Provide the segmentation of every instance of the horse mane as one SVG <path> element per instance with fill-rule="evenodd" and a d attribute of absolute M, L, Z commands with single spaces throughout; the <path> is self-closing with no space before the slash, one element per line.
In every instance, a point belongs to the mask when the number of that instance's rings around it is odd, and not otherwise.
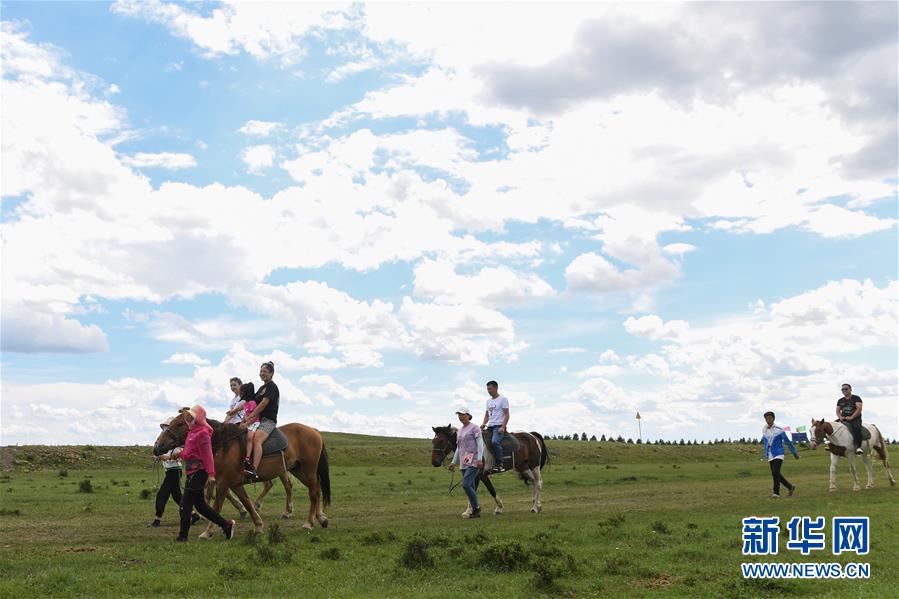
<path fill-rule="evenodd" d="M 433 429 L 435 433 L 442 433 L 447 435 L 453 438 L 455 438 L 457 431 L 458 430 L 448 423 L 448 425 L 435 427 Z"/>
<path fill-rule="evenodd" d="M 214 454 L 220 449 L 226 448 L 232 441 L 237 440 L 240 446 L 241 451 L 245 453 L 246 447 L 246 433 L 238 425 L 227 423 L 223 423 L 216 420 L 207 420 L 207 423 L 213 428 L 212 443 L 212 450 Z"/>

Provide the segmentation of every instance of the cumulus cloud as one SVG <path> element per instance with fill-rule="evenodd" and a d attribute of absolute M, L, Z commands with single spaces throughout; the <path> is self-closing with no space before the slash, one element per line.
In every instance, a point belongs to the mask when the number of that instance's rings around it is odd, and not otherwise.
<path fill-rule="evenodd" d="M 258 137 L 269 137 L 271 134 L 284 128 L 283 124 L 279 122 L 255 120 L 250 120 L 237 131 L 247 136 Z"/>
<path fill-rule="evenodd" d="M 273 147 L 269 145 L 257 145 L 246 148 L 241 154 L 241 159 L 247 166 L 249 172 L 258 174 L 273 165 L 275 156 L 275 151 Z"/>
<path fill-rule="evenodd" d="M 233 55 L 243 51 L 259 60 L 277 56 L 284 65 L 295 64 L 305 53 L 304 38 L 317 30 L 341 29 L 349 25 L 346 13 L 351 5 L 337 3 L 324 6 L 296 4 L 291 6 L 268 4 L 255 5 L 238 2 L 224 2 L 207 15 L 194 11 L 192 6 L 151 1 L 118 0 L 111 9 L 118 14 L 158 23 L 167 27 L 172 34 L 190 41 L 206 56 Z"/>
<path fill-rule="evenodd" d="M 158 168 L 174 170 L 192 168 L 197 165 L 195 158 L 192 155 L 184 153 L 171 153 L 167 152 L 157 153 L 151 153 L 139 152 L 132 155 L 122 157 L 123 163 L 136 168 Z"/>
<path fill-rule="evenodd" d="M 209 361 L 194 353 L 176 353 L 163 360 L 163 363 L 167 364 L 190 365 L 209 365 Z"/>
<path fill-rule="evenodd" d="M 425 259 L 417 265 L 414 271 L 415 294 L 445 304 L 470 303 L 492 307 L 514 306 L 552 297 L 556 294 L 551 286 L 533 273 L 516 272 L 506 267 L 485 267 L 472 276 L 458 274 L 454 264 L 446 260 L 433 260 Z"/>

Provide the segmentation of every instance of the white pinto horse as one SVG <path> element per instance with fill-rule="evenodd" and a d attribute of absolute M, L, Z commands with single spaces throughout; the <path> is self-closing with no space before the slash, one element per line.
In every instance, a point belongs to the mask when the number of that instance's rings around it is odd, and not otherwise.
<path fill-rule="evenodd" d="M 849 467 L 853 482 L 853 490 L 857 492 L 860 488 L 855 465 L 855 446 L 851 432 L 847 426 L 840 422 L 828 422 L 824 420 L 817 421 L 812 418 L 812 428 L 810 438 L 810 446 L 812 450 L 826 438 L 829 442 L 829 450 L 831 454 L 830 476 L 829 491 L 836 491 L 836 467 L 840 457 L 847 457 L 849 461 Z M 874 485 L 872 463 L 870 455 L 873 448 L 881 460 L 891 486 L 895 486 L 896 482 L 890 469 L 887 448 L 879 430 L 874 424 L 863 424 L 870 434 L 870 438 L 862 441 L 862 460 L 866 468 L 868 480 L 865 488 L 870 490 Z"/>

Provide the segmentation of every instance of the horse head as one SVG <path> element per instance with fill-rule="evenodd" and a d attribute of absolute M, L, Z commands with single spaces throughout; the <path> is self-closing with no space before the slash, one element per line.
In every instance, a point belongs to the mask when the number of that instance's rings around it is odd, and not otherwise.
<path fill-rule="evenodd" d="M 183 410 L 168 423 L 160 423 L 161 432 L 154 443 L 153 452 L 154 456 L 159 456 L 170 451 L 176 447 L 183 446 L 187 435 L 188 428 L 186 420 L 184 419 Z"/>
<path fill-rule="evenodd" d="M 812 417 L 811 424 L 810 439 L 809 443 L 812 450 L 815 450 L 818 444 L 823 442 L 826 435 L 834 433 L 831 425 L 822 418 L 821 420 L 817 421 Z"/>
<path fill-rule="evenodd" d="M 431 462 L 434 467 L 440 467 L 447 456 L 454 452 L 456 448 L 456 430 L 449 424 L 445 426 L 431 427 L 435 434 L 432 440 Z"/>

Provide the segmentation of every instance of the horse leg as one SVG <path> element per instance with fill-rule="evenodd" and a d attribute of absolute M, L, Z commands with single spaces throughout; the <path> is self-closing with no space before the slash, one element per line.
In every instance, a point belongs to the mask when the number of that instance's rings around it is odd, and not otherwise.
<path fill-rule="evenodd" d="M 830 477 L 829 486 L 829 491 L 833 492 L 837 490 L 836 478 L 836 474 L 837 462 L 839 458 L 836 454 L 831 453 Z"/>
<path fill-rule="evenodd" d="M 540 503 L 540 491 L 537 479 L 537 477 L 532 469 L 527 469 L 522 472 L 533 484 L 532 493 L 533 504 L 530 511 L 535 514 L 540 512 L 542 507 Z"/>
<path fill-rule="evenodd" d="M 255 499 L 254 504 L 257 510 L 261 510 L 264 500 L 267 495 L 273 486 L 273 482 L 270 480 L 266 480 L 268 481 L 264 481 L 263 489 L 259 496 Z"/>
<path fill-rule="evenodd" d="M 895 486 L 896 482 L 891 472 L 886 449 L 883 444 L 883 440 L 882 436 L 878 435 L 878 443 L 874 445 L 874 448 L 881 460 L 889 482 L 891 486 Z"/>
<path fill-rule="evenodd" d="M 254 529 L 256 533 L 262 533 L 264 528 L 262 519 L 257 510 L 254 503 L 250 498 L 244 486 L 242 485 L 234 488 L 234 491 L 249 513 L 254 523 Z"/>
<path fill-rule="evenodd" d="M 482 472 L 479 476 L 479 479 L 484 482 L 485 487 L 494 499 L 495 504 L 494 515 L 501 515 L 503 512 L 504 504 L 498 495 L 493 484 L 488 475 Z"/>
<path fill-rule="evenodd" d="M 849 459 L 849 467 L 853 483 L 853 491 L 857 491 L 861 489 L 858 479 L 854 450 L 847 451 Z"/>
<path fill-rule="evenodd" d="M 874 487 L 874 485 L 872 461 L 867 450 L 862 459 L 866 470 L 867 476 L 867 480 L 866 489 L 870 489 Z"/>
<path fill-rule="evenodd" d="M 307 464 L 300 464 L 291 471 L 308 489 L 308 493 L 310 501 L 310 507 L 308 515 L 302 526 L 303 529 L 310 530 L 314 527 L 314 521 L 318 515 L 320 510 L 319 505 L 321 491 L 315 469 Z M 325 522 L 321 526 L 326 527 Z"/>
<path fill-rule="evenodd" d="M 217 479 L 215 485 L 215 499 L 213 509 L 220 514 L 228 490 L 223 481 Z M 208 540 L 213 537 L 216 526 L 213 522 L 209 521 L 205 531 L 199 535 L 199 539 Z"/>
<path fill-rule="evenodd" d="M 286 496 L 286 503 L 285 512 L 281 515 L 282 519 L 289 519 L 291 516 L 293 511 L 292 490 L 292 484 L 289 478 L 287 471 L 282 471 L 279 477 L 284 487 Z"/>
<path fill-rule="evenodd" d="M 239 513 L 240 518 L 243 519 L 247 517 L 247 512 L 243 505 L 239 501 L 229 489 L 226 494 L 226 498 Z"/>

